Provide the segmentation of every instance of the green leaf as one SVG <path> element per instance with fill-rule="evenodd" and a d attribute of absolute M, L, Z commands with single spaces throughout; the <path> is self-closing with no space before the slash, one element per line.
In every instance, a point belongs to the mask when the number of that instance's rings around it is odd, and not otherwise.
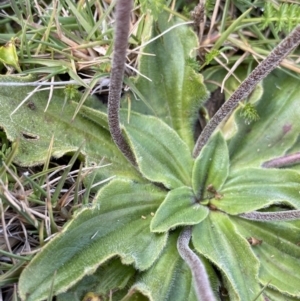
<path fill-rule="evenodd" d="M 150 8 L 152 16 L 156 19 L 161 12 L 163 9 L 165 0 L 142 0 L 140 1 L 141 5 L 141 8 L 143 13 L 146 13 L 148 8 L 149 10 Z"/>
<path fill-rule="evenodd" d="M 218 131 L 209 141 L 204 147 L 195 161 L 192 178 L 192 183 L 194 192 L 199 199 L 206 199 L 211 197 L 211 192 L 206 189 L 210 186 L 217 193 L 222 187 L 228 175 L 229 171 L 229 155 L 227 145 L 222 134 Z"/>
<path fill-rule="evenodd" d="M 239 232 L 246 238 L 253 237 L 256 239 L 261 240 L 261 244 L 256 245 L 251 248 L 261 263 L 259 274 L 259 278 L 262 284 L 265 285 L 269 282 L 269 287 L 279 290 L 282 293 L 289 294 L 290 296 L 300 298 L 300 291 L 299 287 L 300 279 L 300 274 L 295 271 L 300 271 L 300 256 L 299 237 L 300 225 L 299 221 L 291 222 L 258 222 L 250 221 L 240 218 L 232 218 Z"/>
<path fill-rule="evenodd" d="M 52 150 L 52 156 L 58 158 L 65 154 L 74 152 L 85 142 L 82 148 L 81 154 L 85 157 L 85 161 L 87 166 L 113 163 L 109 166 L 97 170 L 100 179 L 104 179 L 108 177 L 117 175 L 142 181 L 139 173 L 130 165 L 112 141 L 108 129 L 103 125 L 107 125 L 107 115 L 84 106 L 73 122 L 72 119 L 77 106 L 76 102 L 67 103 L 63 109 L 63 104 L 65 96 L 63 91 L 55 89 L 49 105 L 46 112 L 44 112 L 47 106 L 49 92 L 45 91 L 41 91 L 33 93 L 29 100 L 24 104 L 13 114 L 12 113 L 28 95 L 33 92 L 33 87 L 7 86 L 1 88 L 0 104 L 1 108 L 0 113 L 0 127 L 3 128 L 9 140 L 14 141 L 19 138 L 20 142 L 19 151 L 15 158 L 15 163 L 24 166 L 30 166 L 44 163 L 48 155 L 48 149 L 52 136 L 54 136 L 54 142 Z M 33 77 L 0 76 L 0 82 L 11 82 L 24 83 L 33 81 Z"/>
<path fill-rule="evenodd" d="M 299 175 L 296 171 L 288 170 L 262 169 L 260 168 L 248 168 L 232 172 L 220 192 L 221 198 L 212 200 L 209 202 L 219 209 L 233 215 L 253 211 L 275 204 L 285 204 L 300 209 L 299 188 Z"/>
<path fill-rule="evenodd" d="M 268 76 L 263 82 L 264 92 L 261 99 L 255 107 L 260 118 L 259 120 L 249 124 L 240 116 L 239 109 L 235 115 L 235 121 L 238 127 L 238 132 L 229 142 L 229 149 L 231 160 L 231 169 L 239 169 L 248 166 L 255 167 L 259 167 L 262 163 L 280 156 L 284 155 L 289 148 L 294 145 L 299 149 L 300 141 L 297 141 L 300 125 L 299 121 L 300 109 L 298 105 L 299 93 L 299 81 L 293 77 L 285 75 L 283 72 L 275 71 Z"/>
<path fill-rule="evenodd" d="M 151 232 L 165 232 L 180 225 L 192 225 L 196 224 L 200 222 L 207 217 L 209 211 L 208 208 L 203 206 L 198 203 L 195 197 L 191 188 L 187 187 L 181 187 L 172 190 L 168 193 L 164 201 L 160 206 L 156 212 L 151 222 L 150 226 Z"/>
<path fill-rule="evenodd" d="M 65 293 L 61 294 L 57 296 L 57 301 L 81 301 L 87 293 L 92 292 L 97 295 L 102 297 L 106 296 L 108 292 L 113 291 L 113 300 L 120 300 L 120 293 L 124 296 L 126 293 L 119 291 L 128 285 L 129 280 L 133 277 L 136 271 L 133 266 L 127 265 L 122 264 L 119 258 L 113 258 L 97 269 L 97 271 L 92 275 L 86 276 L 74 286 Z M 116 299 L 117 296 L 119 299 Z"/>
<path fill-rule="evenodd" d="M 251 250 L 248 242 L 236 231 L 235 227 L 226 214 L 219 212 L 211 212 L 205 220 L 193 228 L 192 240 L 195 248 L 198 252 L 207 258 L 212 262 L 223 272 L 230 282 L 232 287 L 236 293 L 239 301 L 253 301 L 254 297 L 260 292 L 260 287 L 258 283 L 258 276 L 259 262 Z M 256 300 L 263 301 L 262 296 Z"/>
<path fill-rule="evenodd" d="M 190 151 L 185 143 L 172 128 L 154 116 L 147 116 L 136 113 L 131 113 L 130 122 L 125 127 L 125 131 L 129 139 L 130 144 L 136 157 L 137 163 L 142 174 L 148 179 L 152 181 L 162 183 L 168 188 L 174 188 L 182 186 L 190 186 L 191 182 L 191 177 L 193 162 Z"/>
<path fill-rule="evenodd" d="M 171 234 L 168 240 L 168 243 L 159 260 L 148 270 L 142 273 L 136 284 L 129 291 L 128 295 L 131 295 L 135 291 L 140 292 L 146 296 L 152 301 L 162 301 L 160 300 L 169 301 L 196 301 L 197 299 L 194 291 L 192 275 L 188 266 L 181 258 L 177 250 L 176 244 L 178 236 L 178 231 Z M 213 287 L 216 292 L 218 287 L 215 273 L 210 269 L 208 269 L 209 275 L 211 280 L 214 285 Z"/>
<path fill-rule="evenodd" d="M 220 51 L 216 49 L 212 49 L 211 51 L 205 54 L 205 64 L 208 65 L 213 59 L 214 61 L 214 58 L 220 55 Z"/>
<path fill-rule="evenodd" d="M 285 295 L 283 295 L 279 292 L 275 290 L 269 289 L 271 288 L 266 288 L 265 292 L 264 290 L 264 295 L 265 295 L 270 299 L 268 300 L 275 301 L 299 301 L 299 298 L 296 298 Z"/>
<path fill-rule="evenodd" d="M 146 46 L 142 51 L 154 55 L 143 55 L 140 60 L 140 73 L 147 76 L 151 81 L 139 75 L 136 83 L 136 87 L 146 101 L 135 101 L 134 95 L 131 97 L 132 109 L 141 113 L 150 114 L 158 117 L 178 132 L 179 136 L 184 140 L 192 151 L 194 144 L 194 126 L 196 122 L 199 108 L 203 102 L 208 96 L 206 89 L 203 83 L 203 77 L 188 66 L 188 59 L 196 56 L 196 50 L 199 46 L 197 37 L 190 27 L 181 25 L 165 33 L 171 26 L 179 24 L 183 22 L 174 16 L 170 17 L 168 13 L 164 12 L 159 15 L 158 20 L 153 26 L 152 31 L 152 38 L 164 33 L 163 35 Z"/>
<path fill-rule="evenodd" d="M 136 269 L 143 270 L 149 268 L 158 257 L 166 243 L 167 234 L 156 234 L 149 231 L 151 219 L 151 213 L 155 211 L 165 197 L 165 192 L 151 184 L 140 184 L 123 180 L 114 180 L 100 190 L 96 198 L 94 209 L 84 209 L 51 241 L 34 258 L 22 273 L 19 283 L 20 297 L 29 301 L 36 301 L 45 299 L 54 277 L 54 290 L 55 294 L 63 292 L 75 284 L 86 275 L 94 273 L 98 266 L 116 255 L 120 256 L 123 264 L 134 264 Z"/>

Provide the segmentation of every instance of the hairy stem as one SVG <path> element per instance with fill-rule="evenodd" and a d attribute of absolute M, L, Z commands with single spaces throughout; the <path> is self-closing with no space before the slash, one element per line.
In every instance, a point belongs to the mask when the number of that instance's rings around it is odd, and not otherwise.
<path fill-rule="evenodd" d="M 195 286 L 195 290 L 198 301 L 214 301 L 216 300 L 213 293 L 205 268 L 199 257 L 189 248 L 189 242 L 191 237 L 192 231 L 192 227 L 186 227 L 179 236 L 177 243 L 177 248 L 179 253 L 183 260 L 187 263 L 191 270 Z"/>
<path fill-rule="evenodd" d="M 116 7 L 116 24 L 113 57 L 108 100 L 108 117 L 109 129 L 113 140 L 117 146 L 128 160 L 134 165 L 136 165 L 133 153 L 132 152 L 122 133 L 119 114 L 121 93 L 126 59 L 126 54 L 128 42 L 128 38 L 130 27 L 130 16 L 132 8 L 132 0 L 118 0 Z"/>
<path fill-rule="evenodd" d="M 240 214 L 239 216 L 244 218 L 246 219 L 260 221 L 285 221 L 296 220 L 300 218 L 300 210 L 291 210 L 287 211 L 267 212 L 259 212 L 255 211 L 248 213 Z"/>
<path fill-rule="evenodd" d="M 263 61 L 262 61 L 242 83 L 239 87 L 223 105 L 208 123 L 202 132 L 197 141 L 195 147 L 193 151 L 193 156 L 196 157 L 198 156 L 201 150 L 217 127 L 224 119 L 228 115 L 235 109 L 239 102 L 247 97 L 252 91 L 258 83 L 268 75 L 271 71 L 277 67 L 280 63 L 300 42 L 300 25 L 298 25 Z"/>
<path fill-rule="evenodd" d="M 278 168 L 293 165 L 299 163 L 300 163 L 300 152 L 292 154 L 283 156 L 267 161 L 262 164 L 262 167 L 269 168 Z"/>

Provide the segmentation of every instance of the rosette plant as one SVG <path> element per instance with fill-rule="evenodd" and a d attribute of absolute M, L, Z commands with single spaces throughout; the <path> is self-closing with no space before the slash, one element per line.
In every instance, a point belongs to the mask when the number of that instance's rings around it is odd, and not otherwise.
<path fill-rule="evenodd" d="M 45 92 L 37 92 L 32 98 L 36 108 L 21 107 L 13 116 L 11 108 L 18 103 L 18 97 L 12 99 L 10 88 L 3 88 L 3 107 L 8 113 L 1 123 L 11 141 L 20 136 L 20 150 L 15 161 L 34 164 L 42 161 L 46 138 L 54 133 L 53 156 L 59 156 L 65 153 L 75 151 L 81 138 L 86 138 L 81 150 L 87 165 L 98 160 L 112 163 L 95 175 L 102 178 L 116 176 L 98 191 L 92 207 L 79 210 L 72 219 L 30 262 L 22 272 L 19 282 L 19 294 L 22 300 L 35 301 L 46 299 L 52 290 L 59 300 L 100 300 L 205 301 L 222 300 L 259 301 L 300 300 L 300 208 L 299 143 L 298 135 L 300 127 L 298 120 L 299 108 L 297 101 L 299 97 L 298 81 L 276 72 L 265 79 L 262 92 L 251 104 L 261 118 L 257 121 L 246 122 L 236 105 L 248 96 L 254 88 L 300 42 L 300 30 L 299 26 L 250 74 L 213 117 L 208 122 L 198 139 L 195 139 L 195 127 L 199 110 L 208 96 L 202 77 L 189 66 L 188 62 L 197 46 L 196 36 L 188 26 L 174 26 L 173 30 L 161 35 L 166 29 L 182 21 L 163 13 L 153 23 L 151 36 L 157 39 L 145 47 L 144 52 L 156 55 L 141 57 L 139 69 L 149 80 L 141 76 L 136 79 L 133 88 L 140 101 L 131 96 L 131 110 L 126 109 L 127 103 L 120 103 L 132 0 L 119 0 L 117 4 L 115 43 L 107 114 L 83 105 L 72 124 L 69 120 L 76 108 L 76 103 L 68 104 L 62 115 L 57 114 L 61 108 L 54 99 L 61 96 L 57 92 L 45 113 L 42 109 L 45 104 Z M 44 122 L 53 130 L 42 131 L 35 125 Z M 13 123 L 19 115 L 27 118 L 22 125 Z M 23 96 L 31 88 L 16 88 Z M 3 77 L 1 81 L 17 81 L 15 77 Z M 280 90 L 274 89 L 274 81 L 280 86 Z M 18 81 L 29 82 L 30 77 Z M 11 98 L 9 105 L 5 98 Z"/>

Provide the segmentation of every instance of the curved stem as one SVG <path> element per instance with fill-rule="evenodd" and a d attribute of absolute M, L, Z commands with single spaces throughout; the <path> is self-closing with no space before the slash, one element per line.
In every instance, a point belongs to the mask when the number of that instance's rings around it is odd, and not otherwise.
<path fill-rule="evenodd" d="M 300 219 L 300 210 L 289 210 L 287 211 L 267 212 L 259 212 L 255 211 L 248 213 L 240 214 L 239 216 L 244 218 L 246 219 L 258 221 L 287 221 Z"/>
<path fill-rule="evenodd" d="M 110 82 L 108 102 L 108 117 L 109 129 L 113 140 L 117 146 L 128 160 L 134 165 L 136 165 L 133 153 L 132 152 L 122 133 L 119 114 L 121 93 L 126 59 L 126 54 L 128 42 L 128 38 L 130 27 L 130 16 L 132 8 L 132 0 L 118 0 L 116 7 L 116 25 L 114 43 L 114 50 Z"/>
<path fill-rule="evenodd" d="M 247 97 L 252 91 L 258 83 L 268 75 L 271 71 L 277 67 L 280 63 L 300 42 L 300 25 L 299 25 L 262 61 L 242 83 L 239 87 L 223 105 L 208 123 L 202 132 L 197 141 L 195 147 L 193 151 L 193 156 L 196 157 L 198 156 L 201 150 L 217 127 L 224 119 L 228 115 L 235 109 L 239 102 Z"/>
<path fill-rule="evenodd" d="M 187 263 L 191 270 L 195 286 L 195 290 L 198 301 L 215 301 L 214 293 L 213 292 L 204 266 L 200 259 L 189 247 L 189 242 L 191 238 L 192 232 L 192 227 L 186 227 L 179 236 L 177 243 L 177 248 L 179 253 L 183 260 Z"/>
<path fill-rule="evenodd" d="M 300 163 L 300 152 L 299 152 L 292 154 L 283 156 L 267 161 L 262 164 L 262 167 L 269 168 L 278 168 L 293 165 L 299 163 Z"/>

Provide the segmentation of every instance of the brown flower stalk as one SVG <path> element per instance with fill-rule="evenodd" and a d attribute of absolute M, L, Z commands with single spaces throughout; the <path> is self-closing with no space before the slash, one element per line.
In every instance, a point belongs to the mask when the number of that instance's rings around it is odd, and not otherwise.
<path fill-rule="evenodd" d="M 109 129 L 114 142 L 128 160 L 134 165 L 136 165 L 136 161 L 132 152 L 122 133 L 119 114 L 121 93 L 126 59 L 126 54 L 128 42 L 128 38 L 130 27 L 130 16 L 132 8 L 132 0 L 118 0 L 116 8 L 116 25 L 114 43 L 114 51 L 111 74 L 108 101 L 108 117 Z"/>
<path fill-rule="evenodd" d="M 300 219 L 300 210 L 287 210 L 287 211 L 267 212 L 261 212 L 255 211 L 247 213 L 240 214 L 239 216 L 244 218 L 246 219 L 258 221 L 288 221 Z"/>
<path fill-rule="evenodd" d="M 269 168 L 278 168 L 292 165 L 300 163 L 300 153 L 298 152 L 296 153 L 282 156 L 265 162 L 262 165 L 262 167 Z"/>
<path fill-rule="evenodd" d="M 192 232 L 192 227 L 185 227 L 181 233 L 177 241 L 177 248 L 179 253 L 182 258 L 188 265 L 190 267 L 195 285 L 194 286 L 197 298 L 200 301 L 214 301 L 216 300 L 214 295 L 204 266 L 199 257 L 190 249 L 189 244 Z"/>

